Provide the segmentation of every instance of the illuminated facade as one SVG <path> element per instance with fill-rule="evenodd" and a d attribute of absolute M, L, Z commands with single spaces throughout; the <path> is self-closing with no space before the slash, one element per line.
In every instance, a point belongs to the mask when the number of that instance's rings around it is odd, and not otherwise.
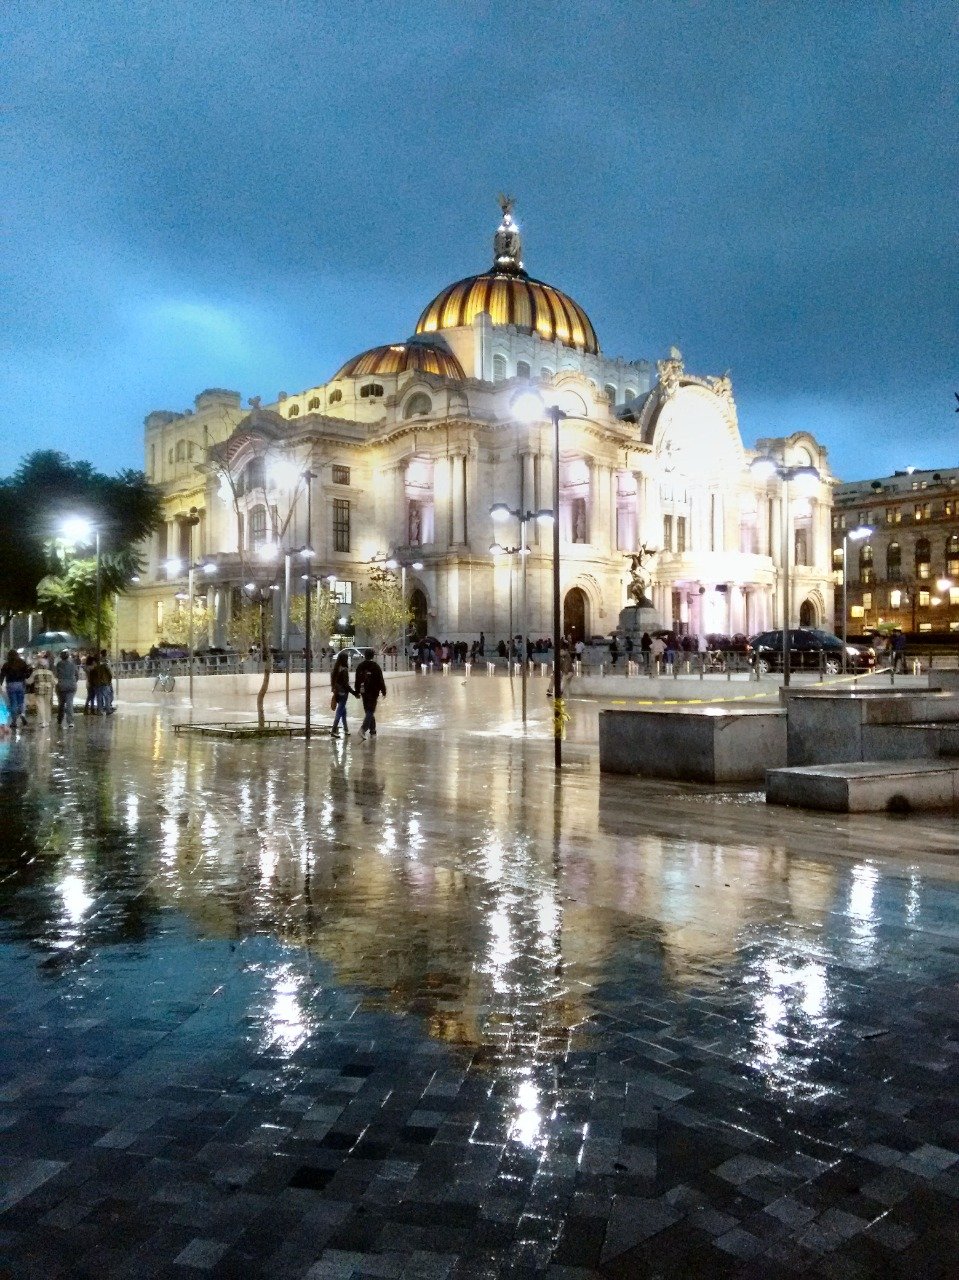
<path fill-rule="evenodd" d="M 393 557 L 408 565 L 406 583 L 418 630 L 449 640 L 507 636 L 518 557 L 491 557 L 491 542 L 518 542 L 518 530 L 494 526 L 488 511 L 495 502 L 534 512 L 552 506 L 552 428 L 544 409 L 556 403 L 568 415 L 561 428 L 560 507 L 564 628 L 573 637 L 610 633 L 627 603 L 630 555 L 645 543 L 652 601 L 663 623 L 691 633 L 752 633 L 779 624 L 783 499 L 780 484 L 751 474 L 728 377 L 700 377 L 687 371 L 678 350 L 657 363 L 607 358 L 585 310 L 559 290 L 529 277 L 522 265 L 520 235 L 506 200 L 491 270 L 449 286 L 425 307 L 410 339 L 372 348 L 346 363 L 331 379 L 265 406 L 228 391 L 204 391 L 189 414 L 153 413 L 146 420 L 146 466 L 165 494 L 169 521 L 149 547 L 149 569 L 121 608 L 120 643 L 141 650 L 160 639 L 191 559 L 211 566 L 202 589 L 213 607 L 210 640 L 223 643 L 225 622 L 247 581 L 280 583 L 284 552 L 312 546 L 316 573 L 335 574 L 346 601 L 359 599 L 371 559 Z M 796 495 L 788 511 L 793 619 L 831 627 L 833 606 L 830 518 L 832 481 L 823 448 L 805 432 L 757 445 L 792 465 L 813 464 L 823 476 L 811 495 Z M 531 524 L 528 575 L 528 634 L 551 634 L 550 535 Z M 302 473 L 313 472 L 311 530 Z M 541 407 L 528 422 L 533 395 Z"/>

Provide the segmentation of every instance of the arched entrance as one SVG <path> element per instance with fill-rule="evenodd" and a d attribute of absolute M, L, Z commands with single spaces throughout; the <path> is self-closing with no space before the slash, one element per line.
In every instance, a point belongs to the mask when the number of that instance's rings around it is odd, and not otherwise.
<path fill-rule="evenodd" d="M 571 643 L 588 639 L 588 626 L 589 622 L 587 597 L 581 588 L 573 587 L 566 594 L 563 606 L 563 634 Z"/>
<path fill-rule="evenodd" d="M 427 634 L 427 600 L 424 592 L 419 588 L 414 588 L 409 597 L 409 605 L 412 615 L 410 630 L 411 636 L 416 639 L 423 639 Z"/>
<path fill-rule="evenodd" d="M 815 627 L 818 619 L 818 612 L 813 601 L 806 599 L 800 604 L 799 619 L 799 623 L 800 627 Z"/>

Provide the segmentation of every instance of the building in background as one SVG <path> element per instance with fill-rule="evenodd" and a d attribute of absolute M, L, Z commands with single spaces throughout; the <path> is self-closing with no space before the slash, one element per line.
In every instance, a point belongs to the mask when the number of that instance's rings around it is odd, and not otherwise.
<path fill-rule="evenodd" d="M 548 405 L 562 408 L 560 471 L 561 582 L 564 631 L 573 638 L 610 633 L 626 605 L 631 555 L 645 545 L 651 597 L 662 621 L 682 632 L 749 634 L 780 624 L 783 519 L 792 561 L 790 621 L 832 627 L 833 589 L 830 526 L 832 481 L 824 448 L 807 432 L 760 441 L 757 448 L 789 465 L 816 466 L 822 476 L 811 495 L 795 495 L 783 512 L 781 482 L 761 480 L 748 469 L 755 452 L 742 445 L 730 378 L 689 373 L 677 349 L 657 363 L 607 358 L 584 309 L 560 290 L 527 275 L 511 202 L 505 200 L 490 270 L 449 285 L 426 305 L 409 339 L 372 348 L 346 362 L 330 379 L 266 406 L 228 391 L 204 391 L 188 414 L 152 413 L 146 420 L 146 470 L 166 495 L 168 520 L 149 548 L 149 569 L 121 605 L 120 645 L 142 651 L 162 637 L 171 611 L 182 608 L 187 566 L 203 563 L 202 592 L 209 605 L 207 641 L 224 644 L 229 619 L 246 591 L 281 586 L 289 552 L 292 590 L 301 591 L 298 552 L 309 546 L 316 575 L 333 577 L 346 607 L 360 597 L 371 561 L 391 558 L 403 562 L 416 631 L 449 640 L 506 637 L 518 557 L 492 557 L 491 542 L 517 542 L 518 531 L 494 526 L 488 511 L 495 502 L 534 512 L 552 507 L 553 457 Z M 552 633 L 551 536 L 535 523 L 530 530 L 528 632 L 535 637 Z M 311 472 L 312 528 L 307 528 L 306 473 Z"/>
<path fill-rule="evenodd" d="M 836 616 L 841 619 L 842 553 L 844 533 L 859 526 L 869 526 L 873 533 L 859 542 L 848 541 L 848 634 L 857 634 L 873 630 L 899 628 L 907 632 L 959 632 L 959 469 L 937 471 L 908 469 L 883 478 L 838 484 L 834 490 L 833 527 L 833 552 L 837 581 Z"/>

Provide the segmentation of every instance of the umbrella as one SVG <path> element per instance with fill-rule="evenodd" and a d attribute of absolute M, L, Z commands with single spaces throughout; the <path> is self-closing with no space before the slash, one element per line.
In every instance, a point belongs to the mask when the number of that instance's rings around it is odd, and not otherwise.
<path fill-rule="evenodd" d="M 76 649 L 88 647 L 88 642 L 73 634 L 63 631 L 45 631 L 37 634 L 23 647 L 27 650 L 48 650 Z"/>

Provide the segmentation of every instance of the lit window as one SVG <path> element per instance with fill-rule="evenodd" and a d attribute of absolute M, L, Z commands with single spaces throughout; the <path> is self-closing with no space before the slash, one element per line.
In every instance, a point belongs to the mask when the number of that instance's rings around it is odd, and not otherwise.
<path fill-rule="evenodd" d="M 889 599 L 890 607 L 894 609 L 898 609 L 901 607 L 902 599 L 902 592 L 898 589 L 894 589 L 890 591 Z"/>
<path fill-rule="evenodd" d="M 289 410 L 289 417 L 293 418 L 299 415 L 299 404 L 293 403 Z"/>
<path fill-rule="evenodd" d="M 930 601 L 930 593 L 928 589 L 920 589 L 918 596 L 918 602 L 920 607 L 929 607 Z"/>
<path fill-rule="evenodd" d="M 959 605 L 959 587 L 954 586 L 949 588 L 949 604 L 952 606 Z"/>
<path fill-rule="evenodd" d="M 864 610 L 868 610 L 872 608 L 872 592 L 864 592 L 862 598 L 862 602 Z"/>
<path fill-rule="evenodd" d="M 350 485 L 350 468 L 346 466 L 334 464 L 332 467 L 332 482 L 335 484 L 346 485 Z"/>
<path fill-rule="evenodd" d="M 369 383 L 363 385 L 360 389 L 360 398 L 378 398 L 383 396 L 384 390 L 382 385 L 377 383 Z"/>
<path fill-rule="evenodd" d="M 873 580 L 873 550 L 871 545 L 867 543 L 860 547 L 859 556 L 859 579 L 862 584 L 870 584 Z"/>
<path fill-rule="evenodd" d="M 319 410 L 321 406 L 321 402 L 319 397 L 315 396 L 310 398 L 307 407 L 308 411 L 312 411 Z"/>
<path fill-rule="evenodd" d="M 927 632 L 932 630 L 932 622 L 921 622 L 918 628 L 920 632 Z"/>
<path fill-rule="evenodd" d="M 888 581 L 899 581 L 901 578 L 901 547 L 897 542 L 893 542 L 888 545 L 886 556 L 886 577 Z"/>
<path fill-rule="evenodd" d="M 338 389 L 334 389 L 329 395 L 328 400 L 330 404 L 337 403 L 342 400 L 342 390 Z"/>

